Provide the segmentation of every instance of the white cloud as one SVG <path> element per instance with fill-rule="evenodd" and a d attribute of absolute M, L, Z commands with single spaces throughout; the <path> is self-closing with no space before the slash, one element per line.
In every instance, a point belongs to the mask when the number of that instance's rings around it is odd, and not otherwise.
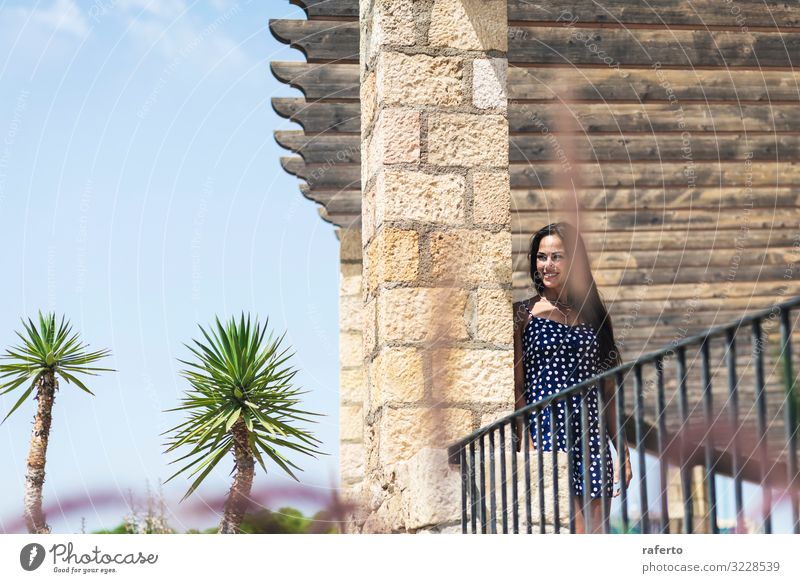
<path fill-rule="evenodd" d="M 35 32 L 61 33 L 81 38 L 87 34 L 90 28 L 85 17 L 73 0 L 56 0 L 46 8 L 38 8 L 16 7 L 7 11 L 11 13 L 9 22 L 13 21 L 19 26 L 31 27 L 39 29 Z"/>
<path fill-rule="evenodd" d="M 148 48 L 154 47 L 173 63 L 181 63 L 190 61 L 212 66 L 224 58 L 225 66 L 245 66 L 250 61 L 240 46 L 223 32 L 227 23 L 241 12 L 242 6 L 238 3 L 226 3 L 227 7 L 224 11 L 218 10 L 219 14 L 213 14 L 205 2 L 203 8 L 197 8 L 198 4 L 194 4 L 187 10 L 186 3 L 180 0 L 119 0 L 119 4 L 122 9 L 132 34 Z M 215 17 L 211 22 L 207 21 L 209 17 Z M 222 8 L 220 4 L 215 4 L 216 8 Z"/>

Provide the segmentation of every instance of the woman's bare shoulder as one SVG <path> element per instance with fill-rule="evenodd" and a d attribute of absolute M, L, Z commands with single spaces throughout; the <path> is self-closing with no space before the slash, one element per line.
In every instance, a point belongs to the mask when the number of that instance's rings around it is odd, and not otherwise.
<path fill-rule="evenodd" d="M 526 299 L 513 302 L 513 311 L 515 318 L 515 323 L 521 323 L 527 320 L 528 313 L 528 309 L 535 301 L 538 296 L 533 296 Z"/>

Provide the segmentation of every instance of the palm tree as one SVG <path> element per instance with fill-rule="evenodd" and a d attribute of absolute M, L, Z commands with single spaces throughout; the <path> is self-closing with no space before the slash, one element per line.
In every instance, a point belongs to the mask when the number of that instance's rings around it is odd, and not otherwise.
<path fill-rule="evenodd" d="M 316 457 L 318 440 L 310 433 L 294 426 L 294 421 L 314 421 L 308 417 L 316 414 L 296 409 L 297 396 L 306 392 L 293 387 L 290 383 L 297 371 L 284 363 L 292 356 L 278 351 L 285 334 L 273 341 L 272 332 L 264 342 L 268 321 L 262 329 L 257 319 L 253 328 L 242 312 L 238 326 L 234 316 L 224 327 L 216 317 L 216 329 L 209 332 L 199 326 L 206 342 L 193 340 L 194 346 L 185 345 L 196 357 L 195 361 L 178 360 L 191 368 L 180 371 L 192 386 L 184 395 L 181 406 L 167 411 L 189 411 L 189 419 L 163 433 L 171 434 L 165 454 L 185 445 L 193 446 L 190 452 L 170 463 L 192 458 L 190 462 L 168 478 L 166 482 L 193 467 L 190 477 L 199 474 L 181 500 L 186 500 L 229 451 L 233 451 L 235 476 L 225 506 L 218 533 L 238 533 L 249 501 L 256 460 L 267 473 L 262 452 L 297 481 L 290 467 L 301 469 L 278 451 L 279 447 Z"/>
<path fill-rule="evenodd" d="M 86 366 L 110 354 L 107 349 L 91 352 L 87 352 L 77 333 L 71 335 L 71 326 L 62 316 L 60 324 L 56 325 L 55 313 L 44 315 L 39 311 L 38 326 L 30 319 L 22 321 L 26 333 L 15 332 L 23 344 L 13 347 L 0 357 L 10 362 L 0 363 L 0 396 L 25 386 L 23 392 L 2 422 L 18 409 L 35 390 L 38 403 L 28 455 L 24 503 L 24 515 L 29 532 L 35 534 L 48 534 L 50 530 L 42 510 L 42 490 L 45 477 L 46 456 L 55 394 L 58 388 L 57 376 L 90 394 L 94 395 L 76 375 L 82 374 L 97 375 L 99 371 L 113 371 L 113 369 Z"/>

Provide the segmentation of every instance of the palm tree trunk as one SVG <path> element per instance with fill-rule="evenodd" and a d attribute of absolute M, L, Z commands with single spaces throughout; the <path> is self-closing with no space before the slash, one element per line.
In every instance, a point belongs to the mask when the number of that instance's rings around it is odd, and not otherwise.
<path fill-rule="evenodd" d="M 255 460 L 248 438 L 248 431 L 242 418 L 239 418 L 230 429 L 233 436 L 236 475 L 224 508 L 224 514 L 218 532 L 222 534 L 238 534 L 249 502 L 254 473 Z"/>
<path fill-rule="evenodd" d="M 46 455 L 52 418 L 52 411 L 57 383 L 53 372 L 47 372 L 41 376 L 38 382 L 37 396 L 38 406 L 34 420 L 34 424 L 27 461 L 27 469 L 24 502 L 24 514 L 29 533 L 34 534 L 50 534 L 50 528 L 46 523 L 42 508 L 42 492 L 45 474 Z"/>

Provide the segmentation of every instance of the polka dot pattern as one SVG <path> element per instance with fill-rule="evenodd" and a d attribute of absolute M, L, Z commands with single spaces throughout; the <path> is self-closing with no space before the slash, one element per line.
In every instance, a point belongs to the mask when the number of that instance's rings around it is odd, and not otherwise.
<path fill-rule="evenodd" d="M 587 323 L 572 326 L 550 319 L 536 316 L 531 313 L 531 318 L 526 326 L 522 336 L 526 402 L 530 404 L 562 391 L 595 375 L 599 364 L 598 341 L 593 327 Z M 572 457 L 573 465 L 571 484 L 573 493 L 578 496 L 583 496 L 583 460 L 581 416 L 582 400 L 588 407 L 589 435 L 589 452 L 590 496 L 598 499 L 601 495 L 601 456 L 597 398 L 597 386 L 591 388 L 583 400 L 579 394 L 570 396 L 570 417 L 573 441 Z M 555 441 L 559 451 L 567 452 L 567 398 L 554 403 L 556 417 L 555 428 Z M 553 435 L 551 428 L 551 408 L 547 407 L 541 412 L 542 440 L 542 451 L 552 451 Z M 611 498 L 613 474 L 610 442 L 606 436 L 606 494 Z M 534 448 L 537 443 L 536 414 L 529 418 Z"/>

